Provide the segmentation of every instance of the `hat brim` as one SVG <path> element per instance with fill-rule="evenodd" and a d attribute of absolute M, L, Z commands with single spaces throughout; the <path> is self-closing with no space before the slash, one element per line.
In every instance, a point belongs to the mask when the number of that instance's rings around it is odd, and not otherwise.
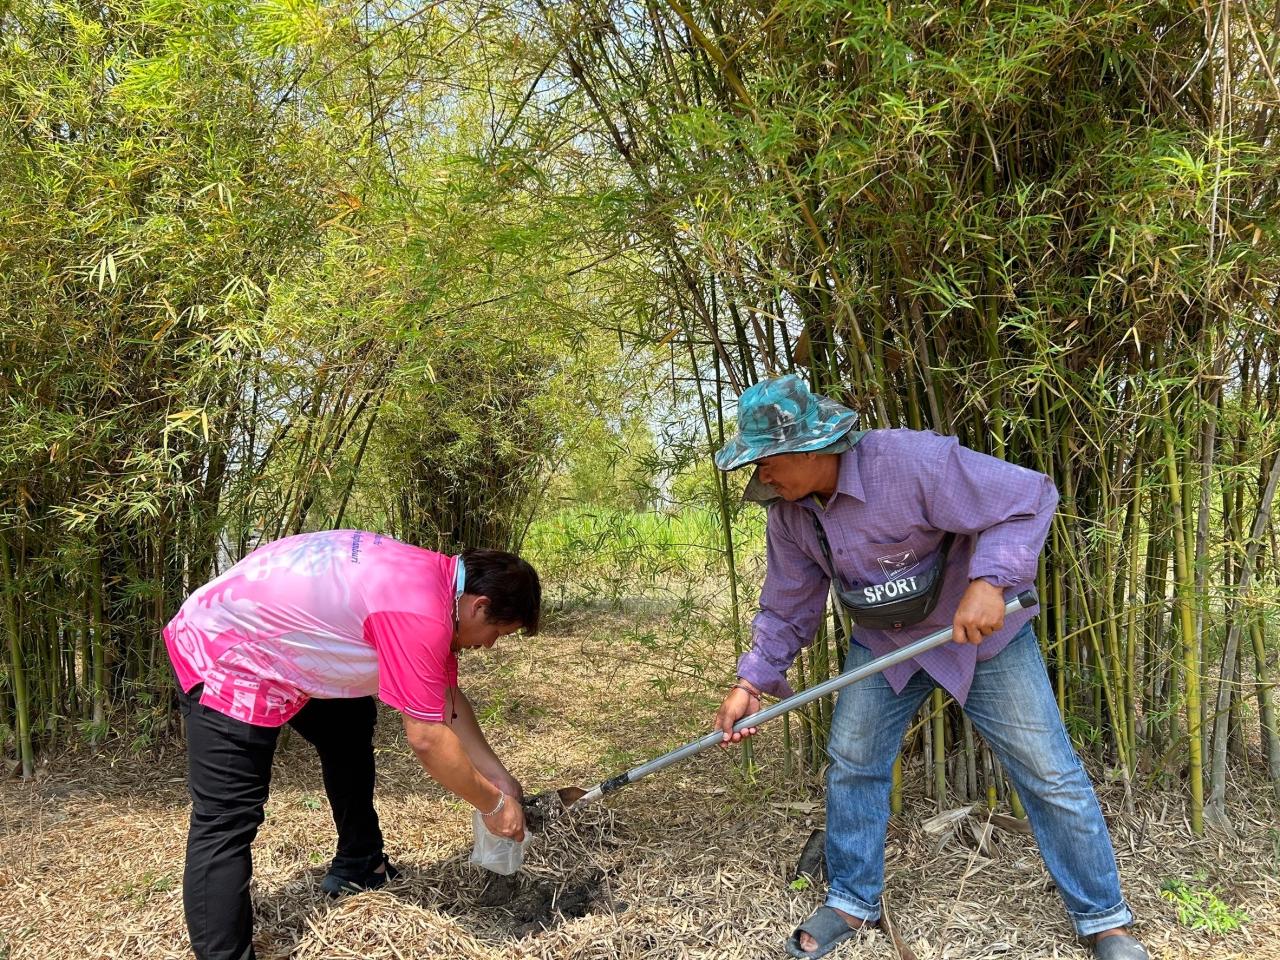
<path fill-rule="evenodd" d="M 721 471 L 731 471 L 771 456 L 787 453 L 815 452 L 831 445 L 856 426 L 857 415 L 851 410 L 825 398 L 820 398 L 820 423 L 815 431 L 804 436 L 762 445 L 753 445 L 745 442 L 739 433 L 714 455 L 715 464 Z"/>

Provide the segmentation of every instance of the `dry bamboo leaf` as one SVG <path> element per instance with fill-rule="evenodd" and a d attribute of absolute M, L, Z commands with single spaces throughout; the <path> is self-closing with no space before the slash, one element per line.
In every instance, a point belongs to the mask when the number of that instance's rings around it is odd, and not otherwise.
<path fill-rule="evenodd" d="M 921 822 L 920 827 L 931 836 L 936 836 L 953 831 L 958 823 L 970 814 L 975 807 L 969 806 L 950 809 L 937 814 Z"/>

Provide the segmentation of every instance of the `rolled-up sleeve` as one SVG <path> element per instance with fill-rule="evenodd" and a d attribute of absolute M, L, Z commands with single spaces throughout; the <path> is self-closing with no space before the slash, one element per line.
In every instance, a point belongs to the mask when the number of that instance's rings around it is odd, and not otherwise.
<path fill-rule="evenodd" d="M 786 672 L 802 648 L 811 642 L 823 617 L 830 580 L 827 574 L 798 544 L 783 513 L 787 508 L 781 505 L 769 508 L 766 529 L 767 568 L 760 600 L 760 610 L 752 622 L 752 649 L 741 656 L 738 663 L 738 675 L 768 693 L 781 697 L 790 696 L 793 691 L 786 679 Z"/>
<path fill-rule="evenodd" d="M 953 438 L 947 438 L 937 464 L 933 495 L 925 501 L 926 519 L 938 529 L 977 537 L 967 572 L 970 580 L 981 578 L 1000 588 L 1012 588 L 1035 581 L 1038 561 L 1058 500 L 1057 490 L 1048 476 L 963 447 Z"/>

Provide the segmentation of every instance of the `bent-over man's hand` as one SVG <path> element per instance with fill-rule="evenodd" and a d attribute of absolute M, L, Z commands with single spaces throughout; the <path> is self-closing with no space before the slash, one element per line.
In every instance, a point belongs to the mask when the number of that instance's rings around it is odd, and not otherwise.
<path fill-rule="evenodd" d="M 954 641 L 961 643 L 980 644 L 983 639 L 1003 626 L 1005 613 L 1004 590 L 981 579 L 971 581 L 960 601 L 953 621 Z"/>
<path fill-rule="evenodd" d="M 517 841 L 523 841 L 525 833 L 525 820 L 522 806 L 517 797 L 504 794 L 505 799 L 500 810 L 493 814 L 481 817 L 490 833 Z"/>
<path fill-rule="evenodd" d="M 752 727 L 737 732 L 733 730 L 734 725 L 742 718 L 758 711 L 761 707 L 759 692 L 754 686 L 743 681 L 739 681 L 739 685 L 732 689 L 722 703 L 715 717 L 715 727 L 724 733 L 720 747 L 725 747 L 731 743 L 736 743 L 756 733 L 758 728 Z"/>

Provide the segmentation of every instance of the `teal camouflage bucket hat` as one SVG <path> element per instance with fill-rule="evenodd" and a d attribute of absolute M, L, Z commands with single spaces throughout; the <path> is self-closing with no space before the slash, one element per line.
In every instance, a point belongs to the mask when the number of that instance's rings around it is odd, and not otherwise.
<path fill-rule="evenodd" d="M 825 397 L 812 393 L 802 378 L 794 373 L 759 382 L 743 392 L 738 401 L 738 434 L 715 455 L 716 467 L 729 471 L 770 456 L 786 453 L 814 452 L 830 447 L 850 434 L 858 417 L 852 410 Z M 862 436 L 848 437 L 853 443 Z"/>

